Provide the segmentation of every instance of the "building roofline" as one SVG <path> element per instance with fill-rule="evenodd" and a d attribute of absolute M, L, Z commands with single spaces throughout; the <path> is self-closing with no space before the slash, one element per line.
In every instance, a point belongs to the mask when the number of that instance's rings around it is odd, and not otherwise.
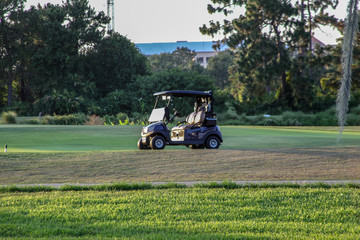
<path fill-rule="evenodd" d="M 212 48 L 216 42 L 214 41 L 178 41 L 176 42 L 165 42 L 143 43 L 135 43 L 135 44 L 140 51 L 145 55 L 151 55 L 165 53 L 170 53 L 174 51 L 178 48 L 185 47 L 193 51 L 198 53 L 203 52 L 203 53 L 208 52 L 218 52 Z M 222 49 L 224 50 L 228 48 L 227 45 L 222 45 Z"/>

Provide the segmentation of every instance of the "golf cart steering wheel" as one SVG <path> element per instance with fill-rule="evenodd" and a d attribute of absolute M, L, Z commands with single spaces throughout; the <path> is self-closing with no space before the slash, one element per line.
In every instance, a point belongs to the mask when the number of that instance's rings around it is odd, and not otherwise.
<path fill-rule="evenodd" d="M 174 118 L 176 116 L 181 117 L 180 111 L 179 113 L 175 108 L 173 108 L 174 114 Z"/>
<path fill-rule="evenodd" d="M 169 120 L 167 124 L 170 122 L 172 122 L 172 121 L 176 116 L 180 116 L 180 113 L 174 108 L 173 110 L 175 111 L 174 114 Z"/>

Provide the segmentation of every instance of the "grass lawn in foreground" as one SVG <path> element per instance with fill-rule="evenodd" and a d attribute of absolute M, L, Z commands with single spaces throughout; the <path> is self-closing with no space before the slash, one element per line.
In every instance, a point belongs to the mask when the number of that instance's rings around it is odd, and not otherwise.
<path fill-rule="evenodd" d="M 156 189 L 125 191 L 66 191 L 36 192 L 0 192 L 0 238 L 89 239 L 276 239 L 357 239 L 360 234 L 359 202 L 360 198 L 359 189 L 343 187 L 335 188 L 288 188 L 284 187 L 268 188 L 211 189 L 195 188 Z M 337 145 L 337 128 L 287 127 L 221 127 L 225 141 L 219 150 L 193 150 L 182 147 L 168 147 L 163 151 L 136 151 L 136 142 L 139 137 L 141 126 L 54 126 L 0 125 L 0 145 L 9 144 L 9 153 L 0 152 L 0 184 L 39 183 L 96 183 L 153 181 L 242 180 L 349 179 L 360 179 L 360 127 L 347 128 L 341 143 Z"/>
<path fill-rule="evenodd" d="M 136 143 L 140 136 L 141 126 L 65 126 L 43 125 L 0 125 L 0 146 L 8 145 L 8 152 L 45 152 L 68 151 L 106 151 L 129 150 L 137 150 Z M 263 127 L 241 126 L 222 126 L 221 129 L 224 138 L 224 142 L 219 149 L 248 149 L 271 148 L 299 148 L 330 147 L 356 145 L 360 145 L 360 127 L 347 127 L 343 136 L 340 144 L 337 143 L 338 132 L 336 127 Z M 167 146 L 165 150 L 172 149 L 187 149 L 182 146 Z"/>
<path fill-rule="evenodd" d="M 207 189 L 203 188 L 171 189 L 130 191 L 94 191 L 66 192 L 0 193 L 0 238 L 66 238 L 101 239 L 105 238 L 130 239 L 285 239 L 357 239 L 360 234 L 360 226 L 359 209 L 360 195 L 358 189 L 344 188 L 278 188 Z"/>

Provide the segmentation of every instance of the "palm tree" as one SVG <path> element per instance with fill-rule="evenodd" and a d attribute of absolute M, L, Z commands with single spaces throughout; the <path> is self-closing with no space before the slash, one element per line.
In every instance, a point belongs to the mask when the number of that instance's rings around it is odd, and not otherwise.
<path fill-rule="evenodd" d="M 338 119 L 338 123 L 340 127 L 340 137 L 341 137 L 346 121 L 346 113 L 348 110 L 348 105 L 350 97 L 351 85 L 351 68 L 353 60 L 353 47 L 354 43 L 358 30 L 358 0 L 349 0 L 347 11 L 347 17 L 345 21 L 345 30 L 342 49 L 342 69 L 341 86 L 339 90 L 336 103 L 336 107 Z"/>

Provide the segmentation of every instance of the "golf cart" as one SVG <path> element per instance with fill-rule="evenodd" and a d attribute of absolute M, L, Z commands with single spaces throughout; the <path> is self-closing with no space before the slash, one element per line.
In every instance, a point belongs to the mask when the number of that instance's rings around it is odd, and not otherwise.
<path fill-rule="evenodd" d="M 217 149 L 223 141 L 219 126 L 217 126 L 217 122 L 216 115 L 213 111 L 213 107 L 214 99 L 211 91 L 206 92 L 198 91 L 177 90 L 173 91 L 164 91 L 155 93 L 156 98 L 156 102 L 149 119 L 149 125 L 143 127 L 140 138 L 137 145 L 140 150 L 150 149 L 159 150 L 164 149 L 166 145 L 184 145 L 193 149 L 201 149 L 205 148 L 210 149 Z M 194 111 L 187 116 L 185 121 L 180 122 L 170 130 L 168 130 L 167 124 L 173 121 L 175 117 L 180 116 L 180 113 L 174 109 L 174 114 L 170 119 L 169 106 L 173 98 L 185 98 L 183 97 L 192 98 L 195 100 L 194 107 Z M 168 103 L 163 107 L 157 108 L 160 100 L 164 100 Z"/>

